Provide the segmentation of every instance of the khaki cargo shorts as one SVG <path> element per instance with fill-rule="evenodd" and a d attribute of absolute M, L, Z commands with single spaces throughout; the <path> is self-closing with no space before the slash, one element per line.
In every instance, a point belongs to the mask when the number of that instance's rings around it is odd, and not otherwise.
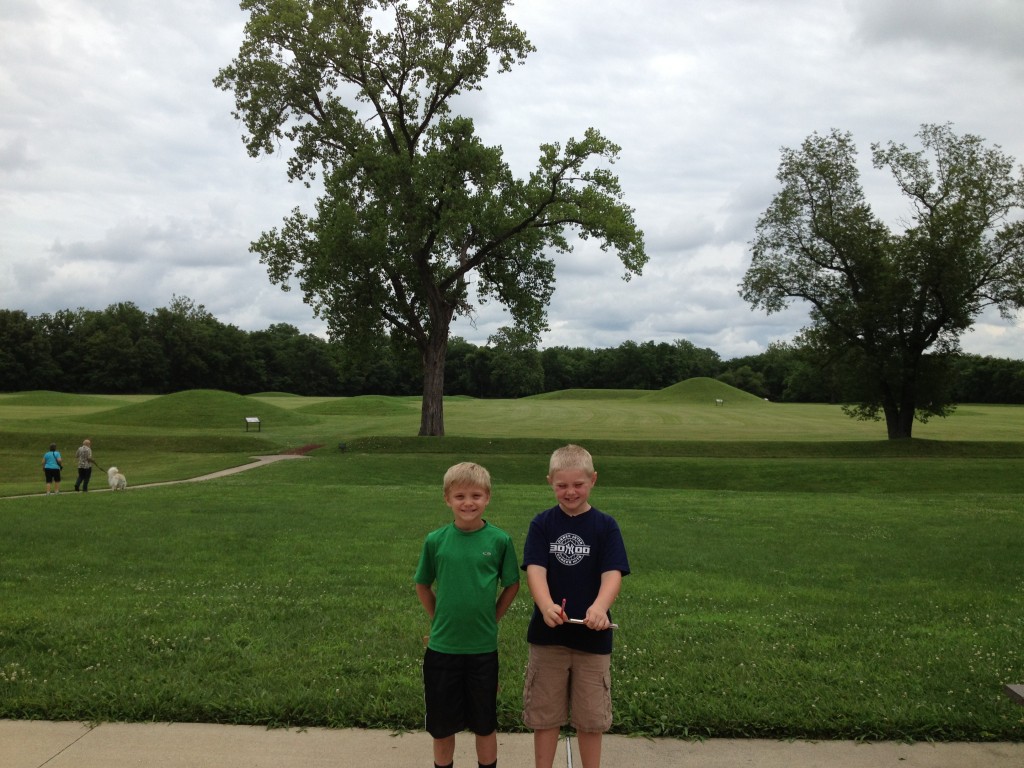
<path fill-rule="evenodd" d="M 610 654 L 597 654 L 581 652 L 563 646 L 529 645 L 529 657 L 523 692 L 523 722 L 531 729 L 540 730 L 560 727 L 569 722 L 577 731 L 603 733 L 611 728 L 612 718 L 610 665 Z"/>

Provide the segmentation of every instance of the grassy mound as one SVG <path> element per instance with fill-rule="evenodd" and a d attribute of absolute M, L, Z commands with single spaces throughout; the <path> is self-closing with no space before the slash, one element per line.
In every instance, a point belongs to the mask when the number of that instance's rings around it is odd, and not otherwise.
<path fill-rule="evenodd" d="M 630 400 L 644 398 L 652 393 L 647 390 L 625 389 L 589 389 L 575 388 L 531 396 L 529 399 L 544 400 Z"/>
<path fill-rule="evenodd" d="M 116 405 L 116 400 L 109 397 L 72 394 L 46 390 L 35 390 L 6 395 L 0 395 L 0 406 L 48 406 L 52 407 L 75 406 L 83 406 L 87 407 Z"/>
<path fill-rule="evenodd" d="M 647 402 L 674 402 L 700 404 L 713 404 L 717 398 L 731 404 L 748 404 L 764 402 L 761 398 L 709 377 L 695 377 L 656 391 L 632 389 L 591 389 L 575 388 L 540 394 L 523 399 L 546 400 L 643 400 Z"/>
<path fill-rule="evenodd" d="M 313 419 L 279 407 L 263 403 L 256 404 L 241 395 L 215 390 L 187 390 L 104 412 L 83 417 L 82 422 L 119 426 L 150 426 L 192 428 L 217 428 L 228 427 L 236 429 L 243 424 L 246 417 L 258 416 L 265 425 L 300 425 L 313 423 Z"/>
<path fill-rule="evenodd" d="M 645 398 L 645 402 L 674 402 L 700 404 L 712 404 L 720 398 L 727 405 L 738 405 L 765 404 L 764 400 L 754 395 L 709 377 L 694 377 L 649 394 Z"/>
<path fill-rule="evenodd" d="M 363 396 L 338 398 L 323 402 L 317 402 L 295 409 L 300 412 L 319 415 L 340 416 L 364 416 L 368 417 L 407 416 L 411 412 L 419 411 L 421 399 L 413 397 L 407 398 L 369 395 Z"/>

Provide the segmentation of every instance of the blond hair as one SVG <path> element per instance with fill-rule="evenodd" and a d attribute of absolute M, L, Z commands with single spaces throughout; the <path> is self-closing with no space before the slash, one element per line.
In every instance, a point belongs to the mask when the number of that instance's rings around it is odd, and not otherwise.
<path fill-rule="evenodd" d="M 549 476 L 557 471 L 570 470 L 581 470 L 590 475 L 595 474 L 593 459 L 590 453 L 580 445 L 570 444 L 553 451 L 549 464 Z"/>
<path fill-rule="evenodd" d="M 443 490 L 446 495 L 453 486 L 462 485 L 481 488 L 490 493 L 491 489 L 491 479 L 488 470 L 478 464 L 470 462 L 462 462 L 451 467 L 445 472 L 443 483 Z"/>

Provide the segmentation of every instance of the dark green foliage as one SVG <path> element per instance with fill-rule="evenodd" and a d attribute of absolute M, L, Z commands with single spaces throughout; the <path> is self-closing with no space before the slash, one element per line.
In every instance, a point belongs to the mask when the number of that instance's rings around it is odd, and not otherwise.
<path fill-rule="evenodd" d="M 68 392 L 114 394 L 164 393 L 193 389 L 220 389 L 244 394 L 265 390 L 288 390 L 298 394 L 345 394 L 337 353 L 324 339 L 299 333 L 293 326 L 277 325 L 266 331 L 249 333 L 219 322 L 203 308 L 182 297 L 176 297 L 169 308 L 160 308 L 148 315 L 129 303 L 113 304 L 103 311 L 65 310 L 28 319 L 24 325 L 32 332 L 19 340 L 8 337 L 10 365 L 0 365 L 0 391 L 19 391 L 39 388 Z M 0 309 L 0 333 L 19 313 Z M 32 370 L 26 374 L 17 363 L 19 359 L 32 360 Z"/>
<path fill-rule="evenodd" d="M 903 145 L 872 145 L 873 167 L 890 171 L 909 208 L 899 229 L 891 229 L 875 215 L 864 196 L 852 135 L 838 131 L 808 137 L 798 149 L 783 149 L 777 177 L 782 187 L 757 223 L 749 268 L 740 287 L 743 299 L 771 314 L 796 301 L 807 304 L 811 320 L 802 333 L 801 345 L 819 367 L 832 372 L 849 416 L 874 421 L 884 416 L 889 439 L 909 439 L 915 422 L 949 414 L 954 404 L 953 365 L 960 339 L 986 307 L 994 307 L 1007 319 L 1024 305 L 1024 179 L 1017 175 L 1014 160 L 975 135 L 955 135 L 950 125 L 923 125 L 918 134 L 923 149 L 912 152 Z"/>
<path fill-rule="evenodd" d="M 626 342 L 616 348 L 600 349 L 553 347 L 539 352 L 523 349 L 501 351 L 454 338 L 449 347 L 445 385 L 447 394 L 489 398 L 514 396 L 503 390 L 502 375 L 522 360 L 541 367 L 543 382 L 533 372 L 525 381 L 536 388 L 521 387 L 514 395 L 553 398 L 637 397 L 651 393 L 649 389 L 625 388 L 626 383 L 650 382 L 655 391 L 695 378 L 716 378 L 738 389 L 775 402 L 845 402 L 847 393 L 837 375 L 815 363 L 809 351 L 790 344 L 774 343 L 764 353 L 722 362 L 712 349 L 699 349 L 682 339 L 673 343 Z M 237 372 L 233 356 L 210 355 L 203 364 L 205 373 L 197 378 L 194 389 L 224 389 L 242 394 L 313 395 L 317 396 L 414 395 L 418 392 L 416 361 L 393 344 L 382 342 L 368 354 L 355 354 L 336 344 L 279 323 L 264 331 L 243 332 L 210 319 L 201 311 L 180 314 L 180 324 L 198 323 L 215 335 L 220 332 L 253 364 Z M 147 386 L 135 391 L 116 378 L 103 383 L 82 372 L 92 368 L 92 355 L 106 354 L 88 334 L 105 323 L 82 324 L 83 310 L 29 318 L 22 312 L 0 309 L 0 327 L 29 328 L 27 334 L 6 336 L 9 346 L 0 349 L 0 381 L 8 381 L 8 391 L 39 390 L 40 404 L 60 404 L 59 393 L 164 394 L 175 391 L 168 367 L 162 364 L 147 368 Z M 1024 361 L 963 354 L 955 360 L 953 400 L 959 403 L 1024 403 Z M 164 340 L 154 332 L 157 314 L 150 314 L 140 344 L 160 345 L 159 357 L 172 354 L 161 346 Z M 63 350 L 65 327 L 78 327 L 75 336 L 81 343 Z M 94 314 L 116 315 L 125 311 L 123 303 Z M 31 359 L 30 372 L 11 360 Z M 632 369 L 625 382 L 617 379 L 617 372 Z M 752 382 L 758 383 L 763 389 L 748 389 Z M 200 336 L 197 329 L 185 335 Z M 176 299 L 178 307 L 188 300 Z M 126 382 L 139 380 L 129 375 Z"/>

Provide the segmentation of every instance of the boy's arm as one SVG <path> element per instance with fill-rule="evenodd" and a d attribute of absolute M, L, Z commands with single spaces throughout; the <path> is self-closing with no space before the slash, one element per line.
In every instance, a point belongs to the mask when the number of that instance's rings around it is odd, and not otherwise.
<path fill-rule="evenodd" d="M 608 629 L 612 624 L 608 616 L 608 612 L 618 595 L 622 585 L 622 574 L 619 570 L 604 571 L 601 576 L 601 584 L 598 595 L 594 602 L 586 612 L 585 623 L 591 629 L 600 631 Z"/>
<path fill-rule="evenodd" d="M 496 618 L 499 622 L 503 617 L 514 600 L 519 590 L 519 583 L 517 582 L 505 587 L 499 595 L 496 605 Z"/>
<path fill-rule="evenodd" d="M 425 609 L 430 619 L 433 620 L 435 615 L 436 603 L 436 595 L 430 585 L 417 583 L 416 585 L 416 593 L 418 598 Z"/>
<path fill-rule="evenodd" d="M 565 623 L 561 605 L 554 602 L 551 597 L 547 581 L 547 569 L 543 566 L 531 564 L 527 566 L 527 583 L 534 601 L 537 606 L 546 625 L 550 627 L 558 626 Z"/>

